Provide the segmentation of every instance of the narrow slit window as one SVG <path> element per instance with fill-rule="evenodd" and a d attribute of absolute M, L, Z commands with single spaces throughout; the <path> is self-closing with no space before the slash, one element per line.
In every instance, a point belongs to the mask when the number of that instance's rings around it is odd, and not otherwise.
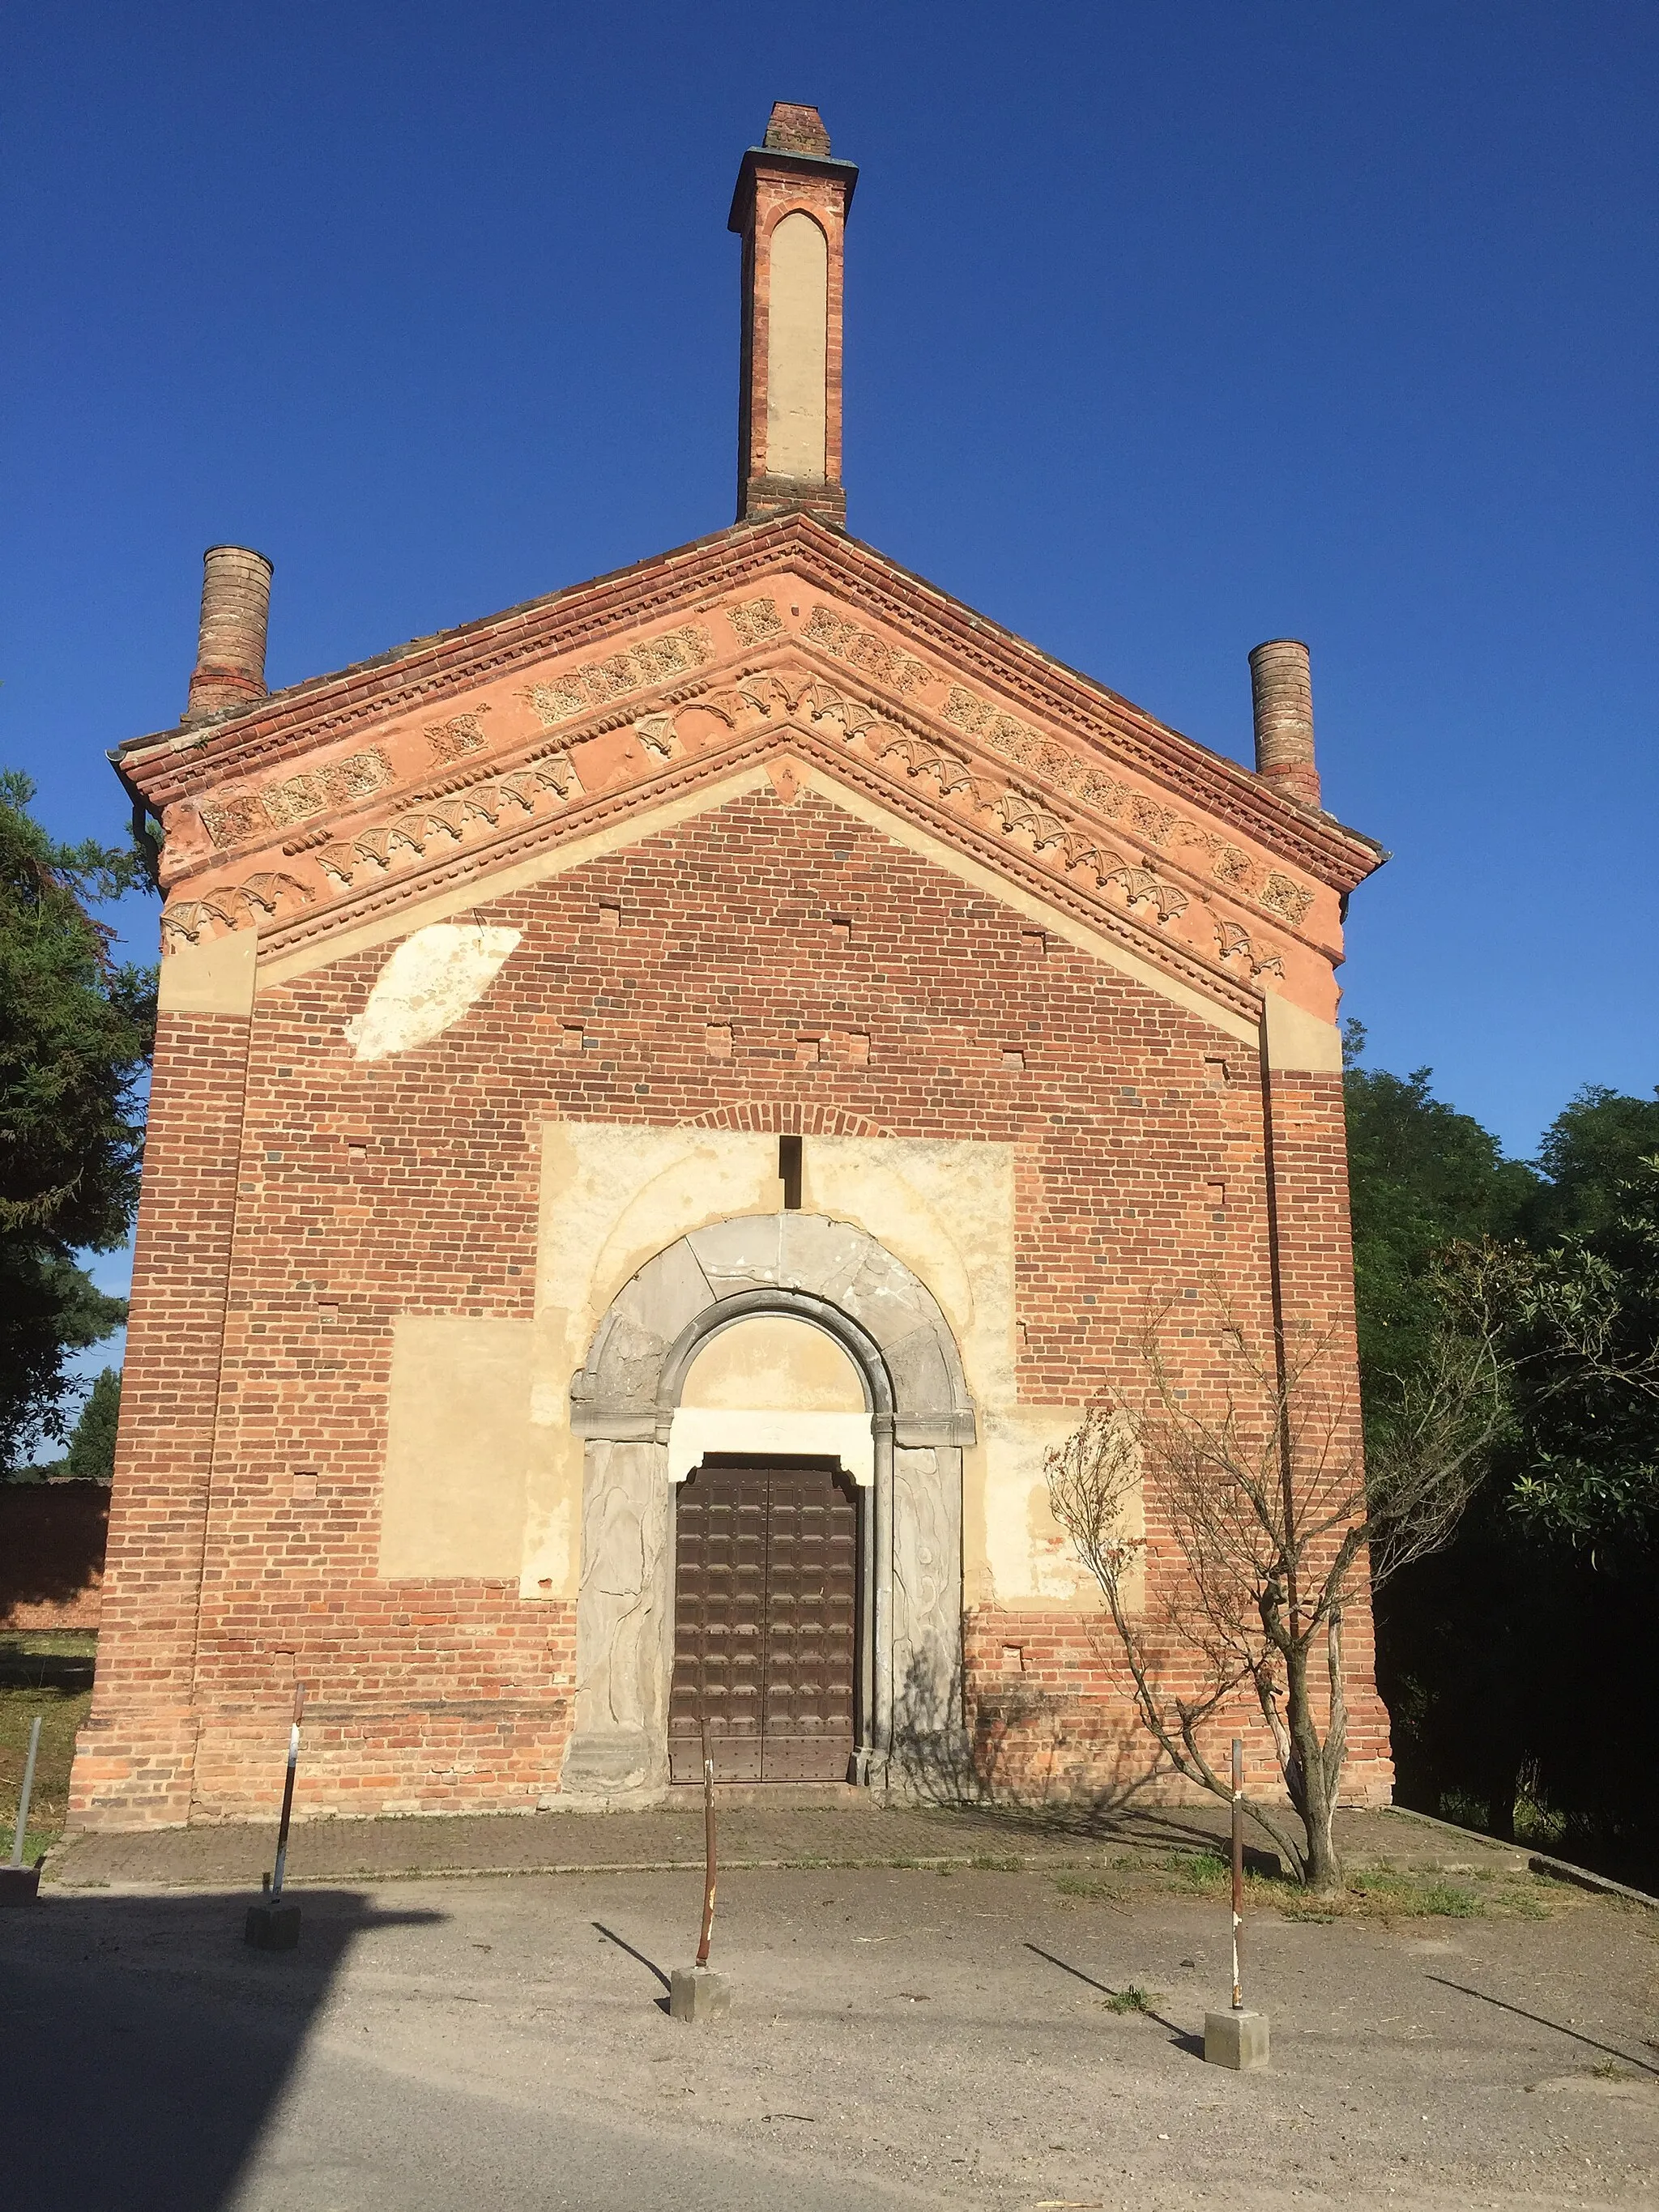
<path fill-rule="evenodd" d="M 799 1135 L 783 1135 L 779 1139 L 779 1176 L 783 1186 L 783 1208 L 788 1211 L 799 1211 L 802 1206 L 803 1140 Z"/>

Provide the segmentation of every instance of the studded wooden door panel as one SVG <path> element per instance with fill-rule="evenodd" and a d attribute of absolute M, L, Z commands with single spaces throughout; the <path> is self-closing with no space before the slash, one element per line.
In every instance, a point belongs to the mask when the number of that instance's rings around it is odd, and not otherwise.
<path fill-rule="evenodd" d="M 700 1721 L 706 1718 L 710 1755 L 720 1780 L 758 1782 L 762 1778 L 763 1659 L 765 1607 L 768 1476 L 764 1468 L 701 1468 L 682 1485 L 677 1504 L 675 1660 L 670 1721 L 671 1778 L 678 1781 L 701 1778 Z"/>
<path fill-rule="evenodd" d="M 706 1717 L 710 1753 L 719 1781 L 845 1780 L 854 1747 L 857 1510 L 851 1480 L 830 1468 L 785 1465 L 744 1467 L 704 1465 L 682 1486 L 677 1505 L 676 1651 L 670 1726 L 671 1772 L 677 1781 L 700 1778 L 699 1720 Z"/>

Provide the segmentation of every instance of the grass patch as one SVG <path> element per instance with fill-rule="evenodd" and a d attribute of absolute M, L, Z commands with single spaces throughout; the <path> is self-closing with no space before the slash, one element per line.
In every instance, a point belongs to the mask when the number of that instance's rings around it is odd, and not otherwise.
<path fill-rule="evenodd" d="M 1491 1914 L 1536 1919 L 1550 1917 L 1548 1910 L 1526 1882 L 1497 1881 L 1478 1890 L 1425 1873 L 1367 1868 L 1352 1871 L 1338 1896 L 1314 1896 L 1295 1881 L 1281 1876 L 1246 1872 L 1246 1909 L 1268 1909 L 1290 1920 L 1327 1923 L 1340 1918 L 1478 1917 Z M 1229 1862 L 1217 1853 L 1170 1852 L 1155 1864 L 1158 1887 L 1176 1894 L 1224 1899 L 1231 1884 Z"/>
<path fill-rule="evenodd" d="M 1108 1996 L 1103 2001 L 1103 2008 L 1120 2015 L 1133 2014 L 1151 2014 L 1161 2000 L 1158 1994 L 1133 1983 Z"/>
<path fill-rule="evenodd" d="M 1061 1872 L 1054 1876 L 1054 1887 L 1061 1895 L 1075 1898 L 1101 1899 L 1116 1899 L 1121 1893 L 1115 1885 L 1091 1877 L 1070 1872 Z"/>
<path fill-rule="evenodd" d="M 76 1736 L 90 1704 L 92 1662 L 96 1647 L 95 1635 L 76 1632 L 16 1632 L 0 1635 L 0 1856 L 9 1856 L 32 1720 L 38 1713 L 43 1723 L 24 1855 L 30 1861 L 58 1839 L 66 1817 L 69 1777 Z"/>
<path fill-rule="evenodd" d="M 1470 1891 L 1441 1881 L 1419 1878 L 1386 1869 L 1369 1869 L 1349 1877 L 1346 1887 L 1349 1896 L 1362 1902 L 1374 1900 L 1381 1906 L 1414 1917 L 1474 1917 L 1485 1914 L 1485 1901 Z"/>
<path fill-rule="evenodd" d="M 1498 1901 L 1502 1911 L 1515 1917 L 1535 1920 L 1545 1920 L 1552 1917 L 1549 1905 L 1528 1889 L 1512 1886 L 1502 1892 Z"/>
<path fill-rule="evenodd" d="M 1164 1887 L 1181 1892 L 1200 1895 L 1218 1894 L 1231 1881 L 1231 1863 L 1215 1852 L 1170 1852 L 1164 1855 L 1158 1869 L 1164 1878 Z"/>
<path fill-rule="evenodd" d="M 1006 1872 L 1021 1872 L 1024 1870 L 1024 1859 L 1018 1855 L 994 1855 L 982 1854 L 974 1856 L 969 1862 L 971 1868 L 977 1870 Z"/>

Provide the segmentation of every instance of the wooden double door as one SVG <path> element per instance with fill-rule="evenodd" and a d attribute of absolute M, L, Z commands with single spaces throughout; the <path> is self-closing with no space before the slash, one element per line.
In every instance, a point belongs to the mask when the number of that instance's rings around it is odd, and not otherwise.
<path fill-rule="evenodd" d="M 805 1461 L 731 1462 L 710 1459 L 680 1486 L 676 1507 L 675 1660 L 670 1714 L 670 1774 L 675 1782 L 701 1779 L 703 1730 L 718 1782 L 848 1780 L 854 1752 L 859 1516 L 854 1485 L 835 1464 Z"/>

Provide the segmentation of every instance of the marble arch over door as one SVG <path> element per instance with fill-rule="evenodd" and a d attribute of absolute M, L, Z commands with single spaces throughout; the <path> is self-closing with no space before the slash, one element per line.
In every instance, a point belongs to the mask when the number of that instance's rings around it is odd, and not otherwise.
<path fill-rule="evenodd" d="M 666 1785 L 668 1705 L 672 1668 L 673 1487 L 669 1479 L 669 1436 L 688 1372 L 711 1334 L 751 1314 L 791 1316 L 825 1331 L 847 1351 L 862 1378 L 872 1424 L 874 1480 L 860 1492 L 867 1633 L 860 1720 L 860 1770 L 872 1784 L 884 1784 L 896 1750 L 926 1759 L 932 1747 L 955 1758 L 961 1732 L 963 1450 L 976 1436 L 958 1347 L 936 1300 L 915 1274 L 865 1230 L 814 1213 L 787 1212 L 734 1218 L 690 1232 L 647 1262 L 616 1297 L 571 1387 L 572 1427 L 585 1440 L 574 1728 L 560 1784 L 564 1795 L 656 1794 Z"/>

